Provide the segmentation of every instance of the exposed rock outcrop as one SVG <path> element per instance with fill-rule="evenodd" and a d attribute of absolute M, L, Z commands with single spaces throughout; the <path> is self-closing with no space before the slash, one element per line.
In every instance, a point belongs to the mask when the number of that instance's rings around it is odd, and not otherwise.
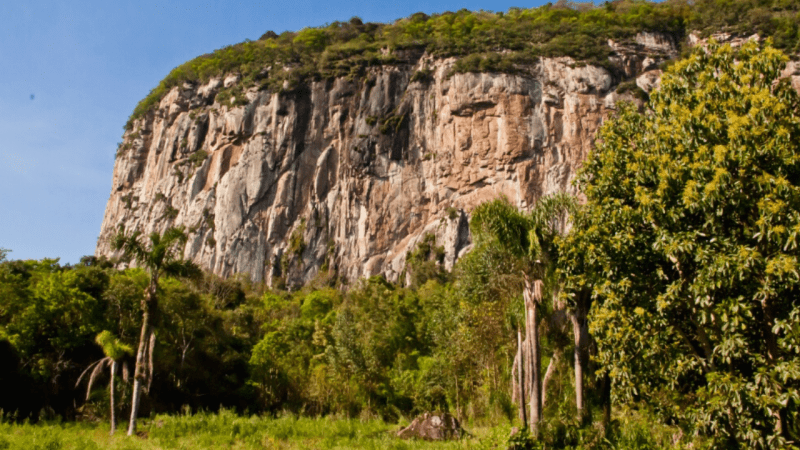
<path fill-rule="evenodd" d="M 427 412 L 422 415 L 417 417 L 408 426 L 397 433 L 398 437 L 403 439 L 442 440 L 460 439 L 464 433 L 457 419 L 449 413 L 429 413 Z"/>
<path fill-rule="evenodd" d="M 445 248 L 444 264 L 448 270 L 470 244 L 468 214 L 478 203 L 504 195 L 525 208 L 542 196 L 558 191 L 572 191 L 571 182 L 591 147 L 596 130 L 621 97 L 638 102 L 631 93 L 617 94 L 614 89 L 621 82 L 651 71 L 678 51 L 671 37 L 644 33 L 627 46 L 611 42 L 613 69 L 579 64 L 567 57 L 546 59 L 515 74 L 487 73 L 450 74 L 454 59 L 435 59 L 425 55 L 405 55 L 406 63 L 373 67 L 365 80 L 339 79 L 311 82 L 289 92 L 271 93 L 251 88 L 245 92 L 246 104 L 231 106 L 216 93 L 241 81 L 236 73 L 198 85 L 186 84 L 169 92 L 154 111 L 135 121 L 131 130 L 127 132 L 115 165 L 112 190 L 95 254 L 113 257 L 108 241 L 120 224 L 147 232 L 163 230 L 172 225 L 184 225 L 190 235 L 183 254 L 219 276 L 246 271 L 255 280 L 282 279 L 295 286 L 310 280 L 321 270 L 334 270 L 351 280 L 380 273 L 395 281 L 403 271 L 407 253 L 429 233 Z M 644 90 L 657 83 L 647 74 Z M 430 77 L 413 77 L 421 70 L 430 70 Z"/>

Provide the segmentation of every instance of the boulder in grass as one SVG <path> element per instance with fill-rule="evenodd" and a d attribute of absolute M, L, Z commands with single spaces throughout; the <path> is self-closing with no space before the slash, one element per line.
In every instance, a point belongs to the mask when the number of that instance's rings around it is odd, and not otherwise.
<path fill-rule="evenodd" d="M 420 416 L 416 417 L 409 426 L 399 431 L 396 435 L 403 439 L 409 439 L 413 438 L 427 440 L 444 440 L 459 439 L 465 434 L 456 418 L 448 413 L 432 413 L 426 412 Z"/>

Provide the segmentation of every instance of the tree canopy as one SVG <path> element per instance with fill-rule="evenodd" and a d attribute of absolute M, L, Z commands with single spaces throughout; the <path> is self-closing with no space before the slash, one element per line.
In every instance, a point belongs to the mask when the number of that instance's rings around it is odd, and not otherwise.
<path fill-rule="evenodd" d="M 780 75 L 788 57 L 768 44 L 761 48 L 753 41 L 737 49 L 713 43 L 670 68 L 642 114 L 628 104 L 605 124 L 578 180 L 587 204 L 574 219 L 573 233 L 561 243 L 566 263 L 565 278 L 572 293 L 591 286 L 597 299 L 591 315 L 591 329 L 598 347 L 597 361 L 612 380 L 616 401 L 644 401 L 655 407 L 663 419 L 714 436 L 716 444 L 754 448 L 781 448 L 798 434 L 798 388 L 800 384 L 800 261 L 800 151 L 800 97 Z"/>

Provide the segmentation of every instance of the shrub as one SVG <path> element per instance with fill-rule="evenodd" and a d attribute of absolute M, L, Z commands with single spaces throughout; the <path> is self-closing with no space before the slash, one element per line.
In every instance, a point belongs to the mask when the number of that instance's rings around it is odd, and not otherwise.
<path fill-rule="evenodd" d="M 174 219 L 178 216 L 179 212 L 179 210 L 170 205 L 169 204 L 166 208 L 164 213 L 162 217 L 165 217 L 169 219 Z"/>
<path fill-rule="evenodd" d="M 191 155 L 188 159 L 189 163 L 193 165 L 193 167 L 198 168 L 201 166 L 208 156 L 207 152 L 203 150 L 198 150 Z"/>
<path fill-rule="evenodd" d="M 302 254 L 306 247 L 306 244 L 303 236 L 305 232 L 306 226 L 306 222 L 304 218 L 302 218 L 300 224 L 295 229 L 292 233 L 289 240 L 289 253 L 298 257 L 302 257 Z"/>
<path fill-rule="evenodd" d="M 410 79 L 410 83 L 418 82 L 423 83 L 427 83 L 433 80 L 432 73 L 434 72 L 430 69 L 423 69 L 414 73 Z"/>

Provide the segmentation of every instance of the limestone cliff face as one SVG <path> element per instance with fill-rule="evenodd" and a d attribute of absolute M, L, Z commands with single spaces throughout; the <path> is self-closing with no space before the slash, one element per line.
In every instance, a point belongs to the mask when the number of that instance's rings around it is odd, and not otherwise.
<path fill-rule="evenodd" d="M 114 257 L 108 241 L 120 225 L 148 233 L 183 224 L 190 236 L 183 253 L 201 266 L 222 276 L 246 271 L 255 280 L 272 280 L 279 276 L 295 286 L 309 280 L 320 270 L 334 270 L 351 280 L 380 273 L 395 281 L 403 271 L 407 252 L 430 232 L 445 249 L 444 266 L 449 269 L 470 245 L 468 216 L 477 204 L 504 195 L 524 208 L 550 192 L 575 190 L 570 183 L 593 144 L 594 134 L 619 99 L 635 100 L 630 93 L 617 94 L 617 85 L 628 78 L 647 91 L 657 85 L 659 63 L 676 52 L 676 43 L 664 35 L 640 34 L 635 45 L 609 44 L 615 53 L 610 60 L 617 70 L 578 64 L 568 58 L 544 59 L 516 74 L 483 73 L 449 74 L 454 61 L 413 53 L 398 55 L 405 63 L 372 68 L 366 80 L 339 79 L 307 83 L 294 91 L 281 93 L 247 90 L 247 105 L 223 106 L 216 93 L 240 81 L 236 74 L 170 91 L 155 111 L 138 120 L 126 134 L 114 170 L 112 189 L 95 254 Z"/>

